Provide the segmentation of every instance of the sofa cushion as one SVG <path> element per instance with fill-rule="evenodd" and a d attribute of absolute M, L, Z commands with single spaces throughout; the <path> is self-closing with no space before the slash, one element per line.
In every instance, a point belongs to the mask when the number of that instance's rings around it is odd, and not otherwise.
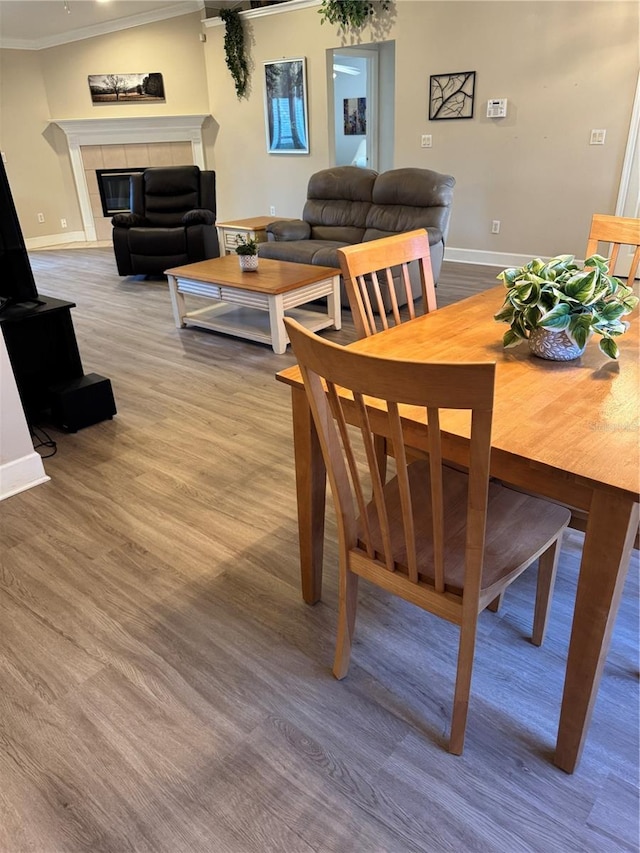
<path fill-rule="evenodd" d="M 376 171 L 349 166 L 329 168 L 316 173 L 310 179 L 307 192 L 307 199 L 303 211 L 303 219 L 311 226 L 311 239 L 337 241 L 349 244 L 360 242 L 364 235 L 367 217 L 371 205 L 373 188 L 377 175 Z"/>
<path fill-rule="evenodd" d="M 280 241 L 266 242 L 259 244 L 258 251 L 259 257 L 291 262 L 333 267 L 339 269 L 340 266 L 336 250 L 350 244 L 340 241 L 314 240 L 301 240 L 299 241 Z"/>
<path fill-rule="evenodd" d="M 445 240 L 455 178 L 428 170 L 415 168 L 403 168 L 388 171 L 377 176 L 373 191 L 373 203 L 367 216 L 366 229 L 363 242 L 421 228 L 426 228 L 431 246 Z"/>
<path fill-rule="evenodd" d="M 181 228 L 133 228 L 128 231 L 129 239 L 129 249 L 132 255 L 162 256 L 185 255 L 187 247 L 185 229 Z"/>

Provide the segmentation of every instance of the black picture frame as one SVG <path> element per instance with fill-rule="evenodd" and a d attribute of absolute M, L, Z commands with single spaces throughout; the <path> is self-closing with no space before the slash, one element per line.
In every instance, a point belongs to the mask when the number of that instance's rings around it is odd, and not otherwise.
<path fill-rule="evenodd" d="M 165 102 L 165 94 L 163 76 L 158 72 L 145 73 L 119 73 L 88 75 L 88 83 L 93 105 L 112 104 L 124 104 L 144 101 L 151 102 Z"/>
<path fill-rule="evenodd" d="M 344 135 L 366 135 L 367 122 L 366 109 L 366 97 L 343 98 L 343 131 Z"/>
<path fill-rule="evenodd" d="M 469 119 L 473 118 L 474 110 L 475 84 L 476 71 L 465 71 L 434 75 L 430 75 L 429 98 L 429 120 L 448 120 Z"/>

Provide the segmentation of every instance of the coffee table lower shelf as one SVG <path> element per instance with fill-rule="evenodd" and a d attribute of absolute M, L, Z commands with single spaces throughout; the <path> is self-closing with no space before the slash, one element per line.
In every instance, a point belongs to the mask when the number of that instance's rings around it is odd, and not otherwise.
<path fill-rule="evenodd" d="M 271 325 L 270 315 L 267 311 L 220 302 L 219 303 L 189 312 L 182 317 L 182 325 L 189 325 L 271 345 L 276 353 L 281 354 L 285 352 L 288 341 L 282 341 L 279 346 L 273 343 L 275 339 Z M 295 319 L 311 331 L 318 331 L 334 325 L 334 320 L 323 313 L 301 308 L 294 308 L 286 311 L 285 316 Z"/>

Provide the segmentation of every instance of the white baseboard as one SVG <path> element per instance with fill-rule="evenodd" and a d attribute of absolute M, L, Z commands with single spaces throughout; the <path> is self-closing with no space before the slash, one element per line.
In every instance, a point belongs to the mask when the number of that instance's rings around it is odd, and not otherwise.
<path fill-rule="evenodd" d="M 35 451 L 27 456 L 0 465 L 0 501 L 47 481 L 51 479 L 45 474 L 42 457 Z"/>
<path fill-rule="evenodd" d="M 529 262 L 533 256 L 520 254 L 469 249 L 450 247 L 445 247 L 444 260 L 448 261 L 484 265 L 497 266 L 503 269 L 511 267 L 519 267 Z"/>
<path fill-rule="evenodd" d="M 84 231 L 78 231 L 74 232 L 68 232 L 64 234 L 58 234 L 41 237 L 31 238 L 26 238 L 25 243 L 27 250 L 36 249 L 57 245 L 63 245 L 67 243 L 86 242 L 86 236 Z"/>

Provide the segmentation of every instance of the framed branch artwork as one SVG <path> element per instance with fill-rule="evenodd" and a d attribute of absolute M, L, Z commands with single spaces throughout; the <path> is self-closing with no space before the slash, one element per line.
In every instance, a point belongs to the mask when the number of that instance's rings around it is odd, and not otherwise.
<path fill-rule="evenodd" d="M 429 120 L 462 119 L 468 119 L 473 118 L 474 104 L 475 80 L 476 72 L 472 71 L 434 75 L 430 77 Z"/>
<path fill-rule="evenodd" d="M 309 154 L 306 76 L 305 57 L 293 59 L 264 62 L 265 88 L 265 119 L 267 151 L 274 154 Z"/>

